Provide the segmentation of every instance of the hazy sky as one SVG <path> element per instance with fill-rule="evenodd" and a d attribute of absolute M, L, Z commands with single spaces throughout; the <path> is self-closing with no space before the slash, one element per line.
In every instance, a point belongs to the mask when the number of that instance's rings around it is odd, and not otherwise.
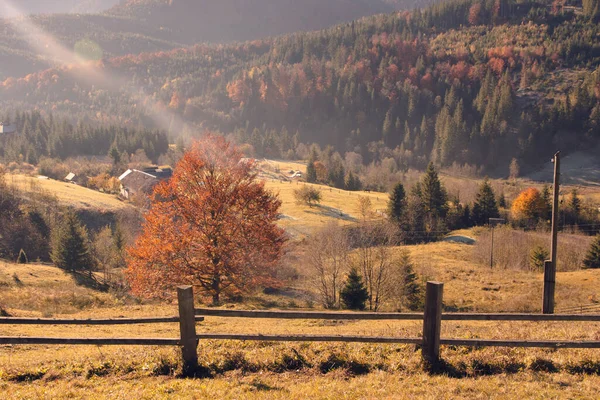
<path fill-rule="evenodd" d="M 25 13 L 54 13 L 77 12 L 96 12 L 105 10 L 118 3 L 120 0 L 15 0 L 11 3 Z M 7 15 L 6 13 L 1 17 L 11 17 L 15 14 Z"/>

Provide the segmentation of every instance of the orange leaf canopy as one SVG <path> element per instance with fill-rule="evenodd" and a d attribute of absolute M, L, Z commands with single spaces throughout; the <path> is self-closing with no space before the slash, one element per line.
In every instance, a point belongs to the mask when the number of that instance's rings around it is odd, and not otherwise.
<path fill-rule="evenodd" d="M 276 225 L 281 202 L 275 195 L 265 189 L 263 182 L 258 181 L 254 162 L 242 158 L 241 153 L 222 137 L 210 136 L 194 144 L 177 165 L 171 179 L 158 185 L 154 190 L 151 209 L 147 213 L 142 233 L 129 252 L 129 264 L 127 275 L 133 292 L 144 297 L 170 297 L 176 285 L 183 284 L 197 285 L 207 294 L 211 295 L 215 303 L 219 302 L 221 294 L 230 294 L 250 289 L 273 280 L 273 270 L 281 255 L 285 238 L 284 231 Z"/>

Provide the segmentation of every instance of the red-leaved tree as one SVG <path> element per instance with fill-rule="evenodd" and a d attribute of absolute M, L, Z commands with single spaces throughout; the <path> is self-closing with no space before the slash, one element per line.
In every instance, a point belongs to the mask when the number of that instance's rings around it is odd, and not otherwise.
<path fill-rule="evenodd" d="M 160 184 L 155 189 L 152 198 L 152 205 L 145 218 L 143 232 L 128 252 L 129 263 L 127 273 L 128 280 L 134 293 L 143 297 L 170 297 L 176 285 L 189 284 L 199 286 L 205 294 L 212 296 L 213 303 L 219 303 L 222 294 L 236 294 L 263 284 L 272 283 L 274 267 L 279 259 L 286 239 L 283 230 L 276 225 L 281 201 L 272 193 L 266 190 L 263 182 L 258 181 L 254 162 L 242 158 L 241 153 L 222 137 L 210 136 L 194 144 L 177 165 L 172 178 Z"/>

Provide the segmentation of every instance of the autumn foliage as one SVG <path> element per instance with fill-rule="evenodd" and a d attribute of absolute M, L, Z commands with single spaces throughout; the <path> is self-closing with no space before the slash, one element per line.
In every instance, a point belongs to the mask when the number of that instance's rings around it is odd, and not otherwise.
<path fill-rule="evenodd" d="M 280 257 L 285 240 L 284 231 L 276 225 L 281 204 L 277 197 L 265 189 L 264 183 L 258 181 L 254 162 L 242 158 L 241 153 L 223 138 L 209 136 L 203 140 L 194 144 L 177 165 L 172 178 L 156 187 L 153 195 L 152 206 L 146 216 L 143 231 L 133 247 L 129 249 L 129 264 L 127 276 L 133 292 L 143 297 L 171 297 L 175 286 L 181 284 L 195 284 L 217 304 L 223 295 L 236 294 L 273 280 L 273 268 Z"/>
<path fill-rule="evenodd" d="M 519 195 L 514 201 L 512 205 L 511 212 L 514 218 L 518 220 L 529 219 L 536 219 L 541 217 L 544 213 L 546 205 L 540 191 L 535 188 L 528 188 L 519 194 Z"/>

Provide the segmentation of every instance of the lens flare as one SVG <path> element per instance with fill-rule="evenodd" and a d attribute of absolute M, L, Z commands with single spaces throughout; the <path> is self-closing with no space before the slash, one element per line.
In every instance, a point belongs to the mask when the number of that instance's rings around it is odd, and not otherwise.
<path fill-rule="evenodd" d="M 95 42 L 85 39 L 77 43 L 74 50 L 70 50 L 51 34 L 45 31 L 33 22 L 31 18 L 26 16 L 6 20 L 15 31 L 19 33 L 33 51 L 41 58 L 51 61 L 59 66 L 69 67 L 65 69 L 74 79 L 91 85 L 99 85 L 112 92 L 125 93 L 141 110 L 144 105 L 150 104 L 152 111 L 149 116 L 158 128 L 169 132 L 171 126 L 186 126 L 183 120 L 173 113 L 162 107 L 149 96 L 145 94 L 144 88 L 138 87 L 133 87 L 128 79 L 113 72 L 109 74 L 97 60 L 101 59 L 103 55 L 101 47 Z M 18 7 L 6 0 L 0 0 L 0 15 L 26 15 Z"/>

